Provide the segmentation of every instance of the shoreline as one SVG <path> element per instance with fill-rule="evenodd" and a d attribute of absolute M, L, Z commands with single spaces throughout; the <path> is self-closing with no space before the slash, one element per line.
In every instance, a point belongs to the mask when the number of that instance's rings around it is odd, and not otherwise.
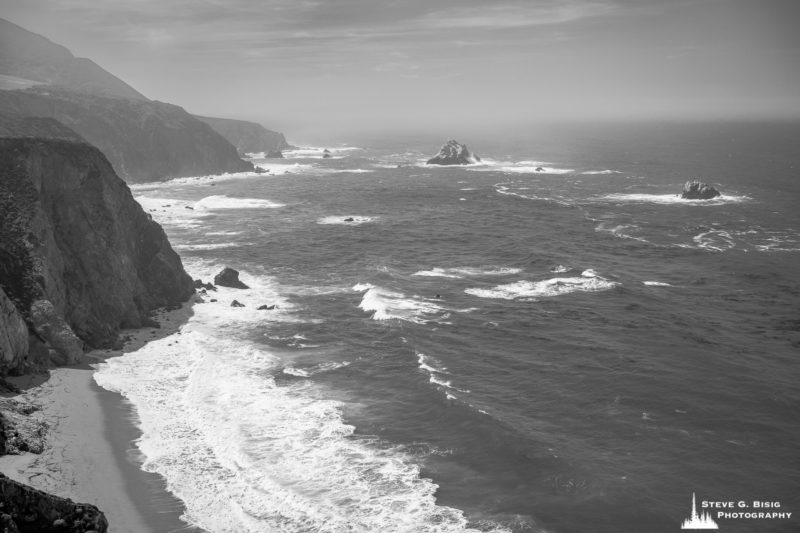
<path fill-rule="evenodd" d="M 185 510 L 184 504 L 167 490 L 165 481 L 160 475 L 142 470 L 143 459 L 135 442 L 141 435 L 134 406 L 120 394 L 100 387 L 94 380 L 96 366 L 106 360 L 138 349 L 149 341 L 172 335 L 187 321 L 192 312 L 193 298 L 179 309 L 155 313 L 154 317 L 161 327 L 123 331 L 120 336 L 126 339 L 122 350 L 97 350 L 84 354 L 82 364 L 49 369 L 46 373 L 7 378 L 23 392 L 7 397 L 35 405 L 40 408 L 30 416 L 47 424 L 46 446 L 41 454 L 27 453 L 0 457 L 0 471 L 11 478 L 36 488 L 77 502 L 95 504 L 108 518 L 110 533 L 170 533 L 175 532 L 206 533 L 201 529 L 189 525 L 180 518 Z"/>

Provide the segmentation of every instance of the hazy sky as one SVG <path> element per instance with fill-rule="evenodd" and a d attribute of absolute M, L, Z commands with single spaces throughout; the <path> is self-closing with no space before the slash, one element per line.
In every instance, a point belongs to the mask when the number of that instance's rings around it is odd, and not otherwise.
<path fill-rule="evenodd" d="M 800 116 L 800 0 L 104 0 L 0 0 L 0 15 L 92 59 L 151 98 L 176 103 L 195 113 L 253 119 L 289 133 L 318 128 L 336 130 L 405 127 L 475 126 L 558 119 L 741 118 Z"/>

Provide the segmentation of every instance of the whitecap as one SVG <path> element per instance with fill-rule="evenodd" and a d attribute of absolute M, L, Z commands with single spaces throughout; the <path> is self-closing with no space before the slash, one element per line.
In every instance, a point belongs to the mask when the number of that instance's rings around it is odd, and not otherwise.
<path fill-rule="evenodd" d="M 430 270 L 423 270 L 415 272 L 412 276 L 429 277 L 460 278 L 471 276 L 500 276 L 518 274 L 523 270 L 516 268 L 478 268 L 466 267 L 444 268 L 436 267 Z"/>
<path fill-rule="evenodd" d="M 672 204 L 702 206 L 713 206 L 734 203 L 742 203 L 752 199 L 746 196 L 724 195 L 711 199 L 705 200 L 700 200 L 684 199 L 678 194 L 670 194 L 614 193 L 592 198 L 593 201 L 610 202 L 653 203 L 658 204 Z"/>
<path fill-rule="evenodd" d="M 286 205 L 265 199 L 253 198 L 241 198 L 229 197 L 225 195 L 213 195 L 202 198 L 194 204 L 195 209 L 210 210 L 241 209 L 281 208 Z"/>
<path fill-rule="evenodd" d="M 607 170 L 602 170 L 596 171 L 594 170 L 581 172 L 581 174 L 588 175 L 602 175 L 617 174 L 621 174 L 623 173 L 619 171 L 606 169 Z"/>
<path fill-rule="evenodd" d="M 465 293 L 484 298 L 505 299 L 554 297 L 575 292 L 595 292 L 608 290 L 618 285 L 618 283 L 605 279 L 590 271 L 585 271 L 581 277 L 559 277 L 538 281 L 531 281 L 523 280 L 516 282 L 497 286 L 489 289 L 477 288 L 465 289 Z"/>
<path fill-rule="evenodd" d="M 673 286 L 670 284 L 665 282 L 653 281 L 643 281 L 642 283 L 647 286 L 666 287 Z"/>
<path fill-rule="evenodd" d="M 423 324 L 429 322 L 432 317 L 445 311 L 442 307 L 430 301 L 422 299 L 416 296 L 408 297 L 402 293 L 367 284 L 357 284 L 352 289 L 358 292 L 365 291 L 358 307 L 367 312 L 372 312 L 372 319 L 377 321 L 396 319 Z"/>

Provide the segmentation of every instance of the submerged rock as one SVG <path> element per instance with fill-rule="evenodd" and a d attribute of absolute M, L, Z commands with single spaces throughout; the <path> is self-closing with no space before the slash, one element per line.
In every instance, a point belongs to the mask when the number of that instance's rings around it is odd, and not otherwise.
<path fill-rule="evenodd" d="M 233 300 L 230 305 L 232 307 L 244 307 L 246 306 L 237 300 Z"/>
<path fill-rule="evenodd" d="M 681 196 L 683 199 L 711 199 L 720 196 L 721 194 L 716 188 L 700 181 L 694 180 L 685 182 Z"/>
<path fill-rule="evenodd" d="M 265 158 L 284 158 L 284 157 L 281 150 L 270 150 L 265 156 Z"/>
<path fill-rule="evenodd" d="M 343 219 L 344 222 L 353 222 L 354 220 L 354 218 L 350 217 Z"/>
<path fill-rule="evenodd" d="M 249 286 L 248 286 L 239 280 L 239 273 L 237 270 L 227 267 L 225 267 L 222 271 L 215 276 L 214 281 L 215 285 L 233 288 L 244 289 L 249 289 Z"/>
<path fill-rule="evenodd" d="M 262 305 L 257 308 L 257 310 L 273 310 L 277 308 L 277 306 L 273 304 L 274 305 Z"/>
<path fill-rule="evenodd" d="M 476 155 L 470 152 L 466 145 L 461 144 L 454 140 L 449 140 L 440 150 L 438 154 L 427 161 L 427 164 L 446 165 L 465 165 L 478 163 L 482 160 Z"/>

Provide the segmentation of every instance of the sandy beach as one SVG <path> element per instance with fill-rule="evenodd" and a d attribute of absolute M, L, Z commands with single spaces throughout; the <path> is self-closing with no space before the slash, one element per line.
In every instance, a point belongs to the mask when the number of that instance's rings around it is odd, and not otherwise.
<path fill-rule="evenodd" d="M 180 520 L 183 504 L 168 492 L 162 477 L 141 470 L 141 461 L 135 442 L 140 435 L 135 411 L 121 395 L 101 388 L 93 379 L 95 367 L 107 358 L 120 356 L 136 350 L 148 341 L 174 334 L 191 314 L 191 302 L 182 308 L 155 316 L 162 328 L 146 328 L 124 332 L 125 344 L 122 350 L 99 350 L 87 353 L 81 365 L 51 369 L 45 374 L 29 375 L 8 379 L 23 392 L 11 398 L 40 407 L 30 416 L 45 423 L 48 427 L 44 452 L 40 454 L 27 453 L 0 457 L 0 470 L 11 478 L 45 491 L 83 503 L 92 503 L 104 512 L 110 524 L 109 531 L 116 533 L 199 531 Z"/>

